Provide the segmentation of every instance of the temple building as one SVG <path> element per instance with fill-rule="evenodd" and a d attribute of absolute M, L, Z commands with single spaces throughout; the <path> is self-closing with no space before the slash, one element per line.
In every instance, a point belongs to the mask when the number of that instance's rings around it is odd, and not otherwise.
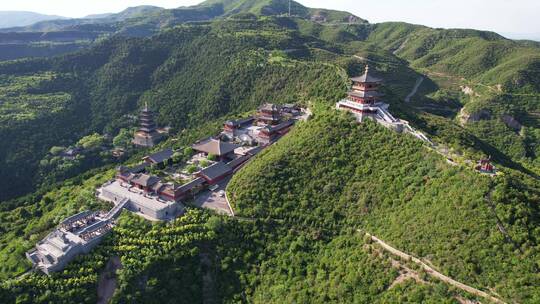
<path fill-rule="evenodd" d="M 158 143 L 163 137 L 162 133 L 158 132 L 156 125 L 154 121 L 153 114 L 149 109 L 146 103 L 145 106 L 141 112 L 139 116 L 140 127 L 135 133 L 133 141 L 134 145 L 142 147 L 152 147 Z"/>
<path fill-rule="evenodd" d="M 274 126 L 269 125 L 261 129 L 258 138 L 258 142 L 265 145 L 270 144 L 289 132 L 291 127 L 295 124 L 293 120 L 289 120 Z"/>
<path fill-rule="evenodd" d="M 258 108 L 258 111 L 256 117 L 258 124 L 269 125 L 276 125 L 280 123 L 281 119 L 281 112 L 280 107 L 274 104 L 269 104 L 267 103 Z"/>
<path fill-rule="evenodd" d="M 57 228 L 43 239 L 36 244 L 35 248 L 27 252 L 26 256 L 32 263 L 34 268 L 38 269 L 47 274 L 64 269 L 66 265 L 78 255 L 87 253 L 99 243 L 103 238 L 114 226 L 116 217 L 119 215 L 126 202 L 124 201 L 116 204 L 108 213 L 85 211 L 63 220 Z"/>
<path fill-rule="evenodd" d="M 233 139 L 238 136 L 242 135 L 246 133 L 247 132 L 243 131 L 252 126 L 256 118 L 250 117 L 242 119 L 227 121 L 224 125 L 223 132 L 229 139 Z"/>
<path fill-rule="evenodd" d="M 369 66 L 366 66 L 365 72 L 362 76 L 351 78 L 353 84 L 347 98 L 338 102 L 336 106 L 337 110 L 344 110 L 352 113 L 356 118 L 358 122 L 362 122 L 367 118 L 372 119 L 385 126 L 394 129 L 399 132 L 403 132 L 405 122 L 395 118 L 388 110 L 389 105 L 381 101 L 381 100 L 384 95 L 378 91 L 382 83 L 382 79 L 375 77 L 370 71 Z"/>
<path fill-rule="evenodd" d="M 174 154 L 174 151 L 170 148 L 168 148 L 161 151 L 143 157 L 143 161 L 150 165 L 162 165 L 162 166 L 171 159 Z"/>
<path fill-rule="evenodd" d="M 191 147 L 198 152 L 207 155 L 213 155 L 219 158 L 219 160 L 225 161 L 229 160 L 234 159 L 234 150 L 240 146 L 231 143 L 220 140 L 220 139 L 209 138 L 196 143 Z"/>
<path fill-rule="evenodd" d="M 131 170 L 125 167 L 119 167 L 116 175 L 116 179 L 105 184 L 98 190 L 98 197 L 103 200 L 116 204 L 122 201 L 127 201 L 125 208 L 152 220 L 170 220 L 183 213 L 184 207 L 180 201 L 190 195 L 201 184 L 192 183 L 190 188 L 179 186 L 172 183 L 163 183 L 159 177 L 141 173 L 135 173 Z"/>
<path fill-rule="evenodd" d="M 488 157 L 490 158 L 480 160 L 475 168 L 478 171 L 482 173 L 489 174 L 494 174 L 495 172 L 495 167 L 491 162 L 491 157 Z"/>

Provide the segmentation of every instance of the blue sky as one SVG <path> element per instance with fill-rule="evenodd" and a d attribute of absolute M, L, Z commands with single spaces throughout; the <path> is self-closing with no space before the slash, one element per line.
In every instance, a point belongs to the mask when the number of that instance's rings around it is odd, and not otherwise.
<path fill-rule="evenodd" d="M 402 21 L 435 27 L 456 28 L 472 28 L 496 31 L 500 33 L 535 35 L 540 39 L 540 0 L 331 0 L 299 0 L 303 4 L 310 7 L 322 7 L 349 11 L 372 22 L 395 21 Z M 122 11 L 125 7 L 147 4 L 169 8 L 197 4 L 203 0 L 21 0 L 13 1 L 1 0 L 0 5 L 0 10 L 25 10 L 71 17 L 80 17 L 91 14 Z"/>

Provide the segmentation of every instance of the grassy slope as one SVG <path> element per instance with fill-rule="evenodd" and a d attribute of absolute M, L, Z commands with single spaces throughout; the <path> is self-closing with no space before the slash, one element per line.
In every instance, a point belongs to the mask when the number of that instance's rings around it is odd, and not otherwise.
<path fill-rule="evenodd" d="M 497 229 L 496 222 L 483 198 L 490 189 L 490 180 L 467 170 L 448 166 L 441 157 L 428 151 L 416 140 L 395 134 L 370 123 L 359 126 L 333 113 L 301 126 L 235 177 L 229 187 L 233 203 L 239 215 L 279 219 L 299 227 L 307 227 L 324 235 L 338 233 L 344 228 L 363 228 L 400 248 L 430 260 L 437 268 L 459 280 L 480 288 L 493 288 L 506 299 L 533 303 L 540 291 L 535 285 L 540 279 L 535 272 L 538 245 L 531 236 L 536 230 L 526 222 L 532 221 L 537 223 L 538 209 L 534 204 L 524 207 L 516 201 L 509 208 L 518 208 L 524 212 L 522 220 L 504 216 L 503 220 L 512 234 L 524 238 L 523 247 L 526 253 L 522 254 L 507 243 Z M 537 214 L 530 217 L 524 214 Z"/>
<path fill-rule="evenodd" d="M 524 76 L 529 72 L 537 73 L 536 69 L 529 69 L 540 60 L 539 48 L 522 44 L 522 43 L 506 39 L 494 33 L 471 30 L 447 30 L 435 29 L 403 23 L 382 23 L 373 26 L 368 41 L 385 49 L 396 51 L 398 56 L 411 62 L 414 67 L 421 68 L 428 68 L 434 71 L 447 73 L 473 79 L 493 85 L 498 84 L 504 85 L 509 89 L 514 89 L 526 82 L 538 90 L 538 83 L 532 79 L 528 79 Z"/>

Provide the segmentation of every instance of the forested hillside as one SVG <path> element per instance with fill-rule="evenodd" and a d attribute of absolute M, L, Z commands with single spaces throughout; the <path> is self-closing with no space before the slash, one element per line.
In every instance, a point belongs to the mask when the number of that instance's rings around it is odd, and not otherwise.
<path fill-rule="evenodd" d="M 130 127 L 133 122 L 124 115 L 136 112 L 138 105 L 147 102 L 160 112 L 159 123 L 171 126 L 176 132 L 226 114 L 245 112 L 267 101 L 285 102 L 306 101 L 313 97 L 331 99 L 345 89 L 346 77 L 337 73 L 335 67 L 311 63 L 304 60 L 291 60 L 275 50 L 296 49 L 309 53 L 306 44 L 313 42 L 325 45 L 312 38 L 299 36 L 293 31 L 282 31 L 274 21 L 240 21 L 219 22 L 202 26 L 187 26 L 174 29 L 148 39 L 138 38 L 120 38 L 107 40 L 90 50 L 51 59 L 38 59 L 4 63 L 0 67 L 0 74 L 5 85 L 4 101 L 0 106 L 2 123 L 0 135 L 12 139 L 0 148 L 0 176 L 11 183 L 2 183 L 0 201 L 30 190 L 39 185 L 39 177 L 34 176 L 38 163 L 52 146 L 69 145 L 85 135 L 95 132 L 114 136 L 121 127 Z"/>
<path fill-rule="evenodd" d="M 331 103 L 342 95 L 347 85 L 345 71 L 352 75 L 360 71 L 367 58 L 388 81 L 388 98 L 405 117 L 422 126 L 432 136 L 440 139 L 459 151 L 471 149 L 489 154 L 507 166 L 517 161 L 536 168 L 539 138 L 536 115 L 538 104 L 534 93 L 518 95 L 488 94 L 478 97 L 461 94 L 441 85 L 437 78 L 426 80 L 418 95 L 425 97 L 411 107 L 403 106 L 402 100 L 408 93 L 419 74 L 407 66 L 407 62 L 387 51 L 373 45 L 371 37 L 365 42 L 351 40 L 351 33 L 344 34 L 345 25 L 323 25 L 302 19 L 266 17 L 258 20 L 247 15 L 210 23 L 176 27 L 149 38 L 114 38 L 105 40 L 93 48 L 77 53 L 49 59 L 39 59 L 5 62 L 0 67 L 7 93 L 0 109 L 8 122 L 2 126 L 0 132 L 15 139 L 1 148 L 2 174 L 14 182 L 2 190 L 3 199 L 26 192 L 39 185 L 39 177 L 32 176 L 38 163 L 52 146 L 68 145 L 93 132 L 105 133 L 113 136 L 121 128 L 130 127 L 133 122 L 123 115 L 133 113 L 144 100 L 159 109 L 161 123 L 173 126 L 176 131 L 195 125 L 206 117 L 216 118 L 223 114 L 251 109 L 266 101 L 277 100 L 289 102 L 325 99 Z M 456 132 L 447 133 L 459 124 L 458 112 L 465 105 L 464 111 L 473 112 L 482 105 L 489 108 L 489 121 L 468 123 L 457 141 Z M 54 104 L 55 111 L 45 112 L 29 104 Z M 521 130 L 519 134 L 502 120 L 517 119 Z M 442 121 L 436 107 L 448 106 L 456 112 L 444 113 Z M 377 31 L 363 33 L 374 37 Z M 368 25 L 350 25 L 357 29 Z M 318 73 L 327 75 L 317 80 Z"/>
<path fill-rule="evenodd" d="M 292 27 L 298 28 L 302 33 L 316 36 L 324 40 L 347 45 L 346 49 L 357 54 L 363 62 L 379 65 L 393 65 L 400 64 L 388 58 L 396 57 L 403 60 L 422 77 L 423 81 L 408 107 L 443 118 L 436 123 L 440 127 L 440 122 L 462 127 L 473 136 L 483 141 L 490 146 L 482 149 L 488 154 L 496 156 L 501 153 L 538 174 L 538 149 L 540 122 L 538 118 L 540 111 L 540 49 L 537 45 L 525 42 L 509 40 L 495 33 L 475 30 L 449 29 L 437 29 L 403 23 L 358 24 L 348 25 L 320 25 L 298 20 Z M 414 87 L 414 80 L 398 76 L 399 81 L 413 81 L 409 88 Z"/>
<path fill-rule="evenodd" d="M 329 240 L 345 231 L 359 229 L 372 233 L 396 246 L 428 261 L 441 271 L 463 282 L 484 290 L 493 290 L 509 302 L 535 303 L 539 300 L 538 249 L 538 217 L 540 213 L 537 203 L 540 188 L 536 182 L 511 171 L 508 176 L 491 180 L 469 170 L 448 165 L 442 157 L 430 151 L 412 137 L 400 136 L 372 123 L 359 125 L 341 115 L 324 113 L 296 130 L 235 177 L 229 187 L 230 195 L 238 216 L 272 219 L 295 226 L 299 234 L 315 235 L 319 238 Z M 273 267 L 264 269 L 258 292 L 280 287 L 283 292 L 274 294 L 274 302 L 288 302 L 296 287 L 306 291 L 313 288 L 309 273 L 295 273 L 276 281 L 280 270 Z M 497 229 L 497 219 L 489 204 L 494 204 L 496 213 L 508 231 L 511 242 Z M 300 261 L 292 260 L 286 265 L 293 267 Z"/>
<path fill-rule="evenodd" d="M 123 16 L 105 16 L 110 21 L 66 24 L 59 22 L 48 37 L 70 48 L 63 40 L 87 34 L 83 50 L 55 57 L 0 62 L 0 137 L 6 140 L 0 146 L 0 259 L 0 303 L 96 303 L 96 288 L 110 260 L 122 262 L 113 303 L 162 303 L 165 298 L 184 303 L 220 302 L 227 303 L 456 303 L 472 297 L 433 279 L 418 269 L 411 269 L 418 275 L 405 281 L 392 260 L 363 236 L 366 231 L 417 257 L 455 279 L 513 303 L 540 303 L 539 251 L 540 97 L 540 48 L 534 44 L 508 40 L 494 33 L 469 30 L 445 30 L 401 23 L 371 24 L 349 13 L 308 8 L 293 1 L 289 18 L 287 0 L 210 0 L 196 6 L 167 10 L 134 10 Z M 24 274 L 30 266 L 24 254 L 63 218 L 83 210 L 110 209 L 95 198 L 95 188 L 113 176 L 113 166 L 137 163 L 148 150 L 132 151 L 128 159 L 112 160 L 109 149 L 118 134 L 128 146 L 138 110 L 145 102 L 157 113 L 159 126 L 171 126 L 170 138 L 154 150 L 173 146 L 176 150 L 217 132 L 225 119 L 241 116 L 264 103 L 294 103 L 311 108 L 314 118 L 295 127 L 291 133 L 256 157 L 234 177 L 227 191 L 238 217 L 226 218 L 195 209 L 173 223 L 150 224 L 126 212 L 108 239 L 89 255 L 81 256 L 64 271 L 48 277 L 35 273 Z M 346 95 L 349 77 L 359 75 L 367 65 L 385 81 L 382 90 L 391 112 L 424 133 L 437 144 L 434 149 L 407 135 L 394 133 L 370 122 L 358 125 L 347 114 L 334 111 L 335 102 Z M 500 173 L 491 179 L 472 170 L 476 160 L 491 155 Z M 62 150 L 77 145 L 91 146 L 84 161 L 69 163 L 60 159 Z M 0 34 L 0 39 L 30 39 L 42 48 L 34 28 L 25 33 Z"/>

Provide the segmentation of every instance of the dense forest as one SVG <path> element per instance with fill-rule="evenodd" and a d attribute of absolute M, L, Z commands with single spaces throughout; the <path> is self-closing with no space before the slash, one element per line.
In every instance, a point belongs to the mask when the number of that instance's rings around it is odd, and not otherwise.
<path fill-rule="evenodd" d="M 346 12 L 311 9 L 293 1 L 293 16 L 286 16 L 289 4 L 281 0 L 209 0 L 198 6 L 169 10 L 132 11 L 124 16 L 110 16 L 107 22 L 46 23 L 25 29 L 29 33 L 50 27 L 51 31 L 73 29 L 93 39 L 75 47 L 79 51 L 52 57 L 0 62 L 0 137 L 7 139 L 0 147 L 0 259 L 0 303 L 95 303 L 97 286 L 104 276 L 115 277 L 109 269 L 114 261 L 121 261 L 113 303 L 143 302 L 222 303 L 455 303 L 472 297 L 431 278 L 417 268 L 418 278 L 402 281 L 396 262 L 363 236 L 366 231 L 415 256 L 455 279 L 495 295 L 508 302 L 535 303 L 540 301 L 539 253 L 540 223 L 539 149 L 540 127 L 539 47 L 535 43 L 508 40 L 494 33 L 469 30 L 442 30 L 401 23 L 371 24 Z M 170 138 L 152 151 L 168 147 L 180 149 L 218 131 L 226 119 L 243 116 L 264 102 L 300 104 L 314 111 L 314 118 L 302 124 L 235 175 L 227 191 L 238 217 L 228 218 L 191 208 L 186 215 L 171 223 L 148 223 L 125 211 L 113 233 L 90 254 L 77 258 L 65 271 L 48 276 L 32 272 L 24 253 L 64 218 L 83 210 L 107 210 L 110 206 L 95 199 L 95 188 L 112 177 L 115 165 L 136 163 L 150 150 L 134 150 L 128 140 L 137 124 L 136 113 L 145 102 L 157 113 L 159 126 L 171 126 Z M 332 110 L 336 101 L 345 96 L 350 76 L 360 75 L 367 63 L 385 82 L 382 90 L 392 112 L 429 136 L 439 148 L 448 150 L 453 164 L 417 139 L 392 132 L 370 122 L 357 125 L 349 115 Z M 494 178 L 473 172 L 474 161 L 491 155 L 500 173 Z M 121 146 L 127 151 L 125 158 L 112 158 L 110 150 Z M 409 103 L 403 102 L 421 76 L 423 82 Z M 84 152 L 69 159 L 61 155 L 75 146 Z"/>
<path fill-rule="evenodd" d="M 397 135 L 373 123 L 358 125 L 351 120 L 337 115 L 324 113 L 318 118 L 300 127 L 235 177 L 228 187 L 238 216 L 279 220 L 322 238 L 330 239 L 348 229 L 362 229 L 429 261 L 439 269 L 457 279 L 482 289 L 492 289 L 511 302 L 535 302 L 539 300 L 538 249 L 539 188 L 537 181 L 510 170 L 506 176 L 491 180 L 463 167 L 452 167 L 439 155 L 430 151 L 417 140 Z M 501 220 L 513 241 L 509 241 L 497 228 L 497 217 Z M 308 281 L 307 274 L 303 273 L 290 279 L 301 282 Z M 492 203 L 495 211 L 489 210 Z"/>
<path fill-rule="evenodd" d="M 173 223 L 151 225 L 133 215 L 123 215 L 118 226 L 106 241 L 90 254 L 79 258 L 63 272 L 47 277 L 37 274 L 24 275 L 19 279 L 6 281 L 2 288 L 6 302 L 34 303 L 59 302 L 95 302 L 97 284 L 110 259 L 118 256 L 123 266 L 118 272 L 118 288 L 112 302 L 158 302 L 166 298 L 185 299 L 184 303 L 199 303 L 210 298 L 223 302 L 276 303 L 363 302 L 456 303 L 456 297 L 470 297 L 424 275 L 421 279 L 431 284 L 420 284 L 409 281 L 393 286 L 399 274 L 388 257 L 369 245 L 358 229 L 372 233 L 400 248 L 423 258 L 448 275 L 483 290 L 492 290 L 509 302 L 535 303 L 538 299 L 538 207 L 536 203 L 540 191 L 536 183 L 522 174 L 509 170 L 495 180 L 480 175 L 467 168 L 450 166 L 440 157 L 414 138 L 397 134 L 372 123 L 358 125 L 347 115 L 323 109 L 316 113 L 314 119 L 301 125 L 235 176 L 228 190 L 238 217 L 230 219 L 195 210 Z M 2 273 L 20 273 L 27 267 L 21 253 L 59 220 L 84 208 L 107 209 L 92 196 L 94 188 L 112 175 L 110 170 L 73 180 L 30 205 L 2 213 L 4 231 L 11 231 L 2 241 L 10 244 L 3 252 L 4 263 Z M 497 228 L 497 216 L 503 222 L 510 236 L 510 241 Z"/>

